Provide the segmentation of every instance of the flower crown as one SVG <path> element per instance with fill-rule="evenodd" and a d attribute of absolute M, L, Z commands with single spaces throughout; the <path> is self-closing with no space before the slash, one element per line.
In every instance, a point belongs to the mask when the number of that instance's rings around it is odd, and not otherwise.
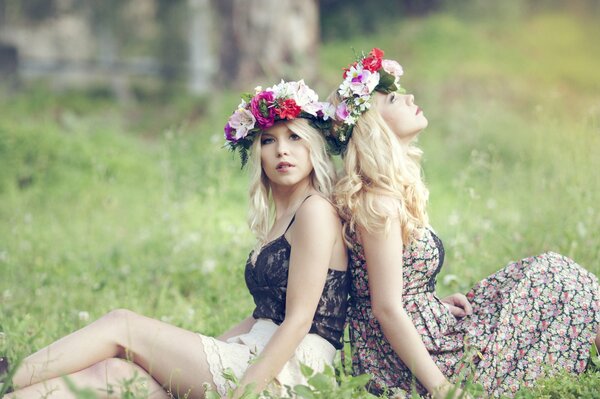
<path fill-rule="evenodd" d="M 239 151 L 243 168 L 247 162 L 249 149 L 258 133 L 274 125 L 275 122 L 300 118 L 310 119 L 311 124 L 318 129 L 324 130 L 329 128 L 335 111 L 334 107 L 328 103 L 319 102 L 317 94 L 301 80 L 286 82 L 282 81 L 278 84 L 264 90 L 260 86 L 255 88 L 254 96 L 249 93 L 242 94 L 242 100 L 227 122 L 224 128 L 226 144 L 232 151 Z"/>
<path fill-rule="evenodd" d="M 399 81 L 403 73 L 403 68 L 399 63 L 393 60 L 383 59 L 384 51 L 374 47 L 368 55 L 362 54 L 359 59 L 345 68 L 343 75 L 344 79 L 337 91 L 341 100 L 335 111 L 335 124 L 328 139 L 331 151 L 335 154 L 344 154 L 354 126 L 361 115 L 370 108 L 372 97 L 374 92 L 388 93 L 396 91 L 403 91 Z"/>

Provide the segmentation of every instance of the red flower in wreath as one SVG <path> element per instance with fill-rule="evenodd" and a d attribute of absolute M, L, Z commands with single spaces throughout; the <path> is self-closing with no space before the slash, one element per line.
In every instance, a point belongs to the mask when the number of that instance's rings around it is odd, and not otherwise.
<path fill-rule="evenodd" d="M 275 111 L 278 116 L 282 119 L 286 119 L 290 120 L 296 118 L 300 113 L 302 109 L 297 104 L 294 99 L 286 99 L 286 100 L 279 102 L 278 106 Z"/>
<path fill-rule="evenodd" d="M 377 72 L 381 68 L 382 64 L 382 59 L 384 52 L 377 48 L 373 48 L 367 57 L 362 60 L 363 68 L 371 72 Z"/>

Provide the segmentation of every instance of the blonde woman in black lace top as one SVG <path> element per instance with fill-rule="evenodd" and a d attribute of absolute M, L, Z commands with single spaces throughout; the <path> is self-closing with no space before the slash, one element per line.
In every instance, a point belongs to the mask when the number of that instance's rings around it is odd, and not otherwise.
<path fill-rule="evenodd" d="M 254 313 L 218 338 L 201 335 L 125 310 L 115 310 L 87 326 L 55 342 L 24 359 L 14 375 L 13 385 L 18 389 L 7 398 L 63 398 L 71 396 L 61 376 L 67 376 L 74 384 L 108 395 L 106 389 L 136 375 L 146 384 L 149 398 L 169 398 L 169 394 L 189 398 L 204 398 L 206 383 L 223 396 L 239 397 L 244 389 L 231 386 L 223 377 L 223 371 L 229 367 L 239 379 L 241 387 L 252 383 L 255 391 L 266 389 L 281 393 L 285 387 L 306 382 L 300 371 L 300 362 L 317 369 L 332 363 L 335 350 L 341 347 L 348 289 L 346 248 L 342 238 L 340 220 L 329 199 L 334 181 L 333 168 L 325 149 L 325 141 L 316 125 L 325 119 L 323 104 L 319 103 L 314 92 L 301 81 L 282 83 L 265 90 L 259 89 L 238 107 L 227 123 L 225 133 L 229 146 L 251 160 L 250 226 L 259 240 L 246 265 L 246 282 L 256 304 Z"/>

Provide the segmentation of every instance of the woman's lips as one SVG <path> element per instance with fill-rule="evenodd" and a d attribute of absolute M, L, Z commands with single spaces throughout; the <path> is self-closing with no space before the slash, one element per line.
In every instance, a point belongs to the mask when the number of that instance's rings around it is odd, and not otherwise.
<path fill-rule="evenodd" d="M 294 167 L 294 165 L 288 162 L 281 162 L 277 164 L 276 169 L 277 171 L 282 172 L 287 172 L 289 169 Z"/>

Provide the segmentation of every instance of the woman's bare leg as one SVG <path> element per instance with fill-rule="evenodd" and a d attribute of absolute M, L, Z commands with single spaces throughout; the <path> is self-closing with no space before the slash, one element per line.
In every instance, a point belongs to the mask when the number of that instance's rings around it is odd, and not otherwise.
<path fill-rule="evenodd" d="M 125 356 L 148 372 L 159 384 L 177 394 L 189 392 L 190 398 L 203 397 L 202 383 L 207 382 L 213 383 L 201 339 L 197 334 L 126 310 L 114 310 L 91 324 L 59 340 L 24 359 L 13 378 L 14 387 L 20 388 L 65 375 L 70 375 L 109 358 Z"/>
<path fill-rule="evenodd" d="M 146 397 L 152 399 L 169 399 L 168 393 L 144 370 L 139 366 L 121 359 L 111 358 L 90 367 L 67 376 L 74 386 L 79 389 L 90 389 L 94 391 L 98 398 L 121 398 L 126 388 L 137 397 Z M 5 396 L 6 399 L 53 398 L 77 398 L 70 390 L 62 377 L 58 377 L 32 385 Z M 134 381 L 129 386 L 125 387 L 125 381 Z"/>

